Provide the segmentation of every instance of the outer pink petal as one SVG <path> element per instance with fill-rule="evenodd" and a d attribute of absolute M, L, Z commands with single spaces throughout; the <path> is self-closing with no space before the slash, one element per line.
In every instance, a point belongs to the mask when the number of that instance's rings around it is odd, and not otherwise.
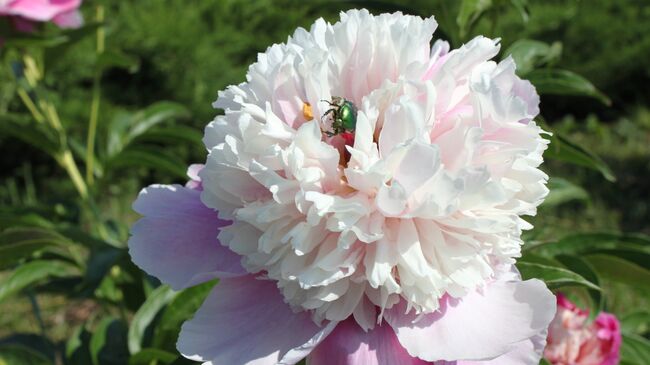
<path fill-rule="evenodd" d="M 48 21 L 60 14 L 75 10 L 80 6 L 82 0 L 15 0 L 8 6 L 8 13 L 12 15 L 21 16 L 28 19 L 39 21 Z"/>
<path fill-rule="evenodd" d="M 62 28 L 78 28 L 83 25 L 83 18 L 81 13 L 77 10 L 67 12 L 56 15 L 53 19 L 53 22 L 57 25 Z"/>
<path fill-rule="evenodd" d="M 202 164 L 193 164 L 188 167 L 187 174 L 189 178 L 188 182 L 186 183 L 185 187 L 196 190 L 203 190 L 202 182 L 199 173 L 205 166 Z"/>
<path fill-rule="evenodd" d="M 597 317 L 595 321 L 596 335 L 600 346 L 600 350 L 603 354 L 604 358 L 602 365 L 614 365 L 618 364 L 620 355 L 620 349 L 622 338 L 620 324 L 617 318 L 612 314 L 601 312 Z"/>
<path fill-rule="evenodd" d="M 540 280 L 494 282 L 485 287 L 482 294 L 477 291 L 466 296 L 459 300 L 448 300 L 441 308 L 440 312 L 427 315 L 417 321 L 414 313 L 405 314 L 404 306 L 396 306 L 386 312 L 385 318 L 395 330 L 399 340 L 411 355 L 430 361 L 445 360 L 489 360 L 514 350 L 517 344 L 538 334 L 547 328 L 555 313 L 555 297 Z"/>
<path fill-rule="evenodd" d="M 457 362 L 457 365 L 538 365 L 541 359 L 546 343 L 547 330 L 546 329 L 530 339 L 518 343 L 513 350 L 503 355 L 491 360 L 483 361 L 461 361 Z"/>
<path fill-rule="evenodd" d="M 221 280 L 192 319 L 183 325 L 177 346 L 182 355 L 196 361 L 205 361 L 207 365 L 254 365 L 295 364 L 303 358 L 337 326 L 333 321 L 321 327 L 315 324 L 307 312 L 294 313 L 284 301 L 282 296 L 274 283 L 267 280 L 259 280 L 251 275 L 241 277 Z"/>
<path fill-rule="evenodd" d="M 309 355 L 309 365 L 426 365 L 430 363 L 411 356 L 407 352 L 399 342 L 392 328 L 387 324 L 374 326 L 376 327 L 366 333 L 352 318 L 338 324 L 337 328 Z"/>
<path fill-rule="evenodd" d="M 204 206 L 200 199 L 200 191 L 190 189 L 177 185 L 153 185 L 142 190 L 133 206 L 134 210 L 144 216 L 131 229 L 131 237 L 128 244 L 132 260 L 142 269 L 178 290 L 190 286 L 218 277 L 231 277 L 247 274 L 240 264 L 241 257 L 220 244 L 216 237 L 220 228 L 230 223 L 219 219 L 216 212 Z"/>

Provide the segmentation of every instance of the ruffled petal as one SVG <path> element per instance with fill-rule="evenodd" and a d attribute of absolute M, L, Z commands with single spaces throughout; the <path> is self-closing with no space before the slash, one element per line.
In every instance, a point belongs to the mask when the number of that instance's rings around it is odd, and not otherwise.
<path fill-rule="evenodd" d="M 375 326 L 373 330 L 365 332 L 352 318 L 338 324 L 336 328 L 309 356 L 309 365 L 426 365 L 430 363 L 409 355 L 399 342 L 392 328 L 387 324 Z"/>
<path fill-rule="evenodd" d="M 220 244 L 217 237 L 220 228 L 230 223 L 219 219 L 216 212 L 204 206 L 200 199 L 200 192 L 177 185 L 153 185 L 142 190 L 133 206 L 134 210 L 144 216 L 132 228 L 128 245 L 132 260 L 141 268 L 177 290 L 219 277 L 232 277 L 246 274 L 240 263 L 241 257 Z"/>
<path fill-rule="evenodd" d="M 515 345 L 513 350 L 503 355 L 491 360 L 483 361 L 461 361 L 457 362 L 457 365 L 538 365 L 541 359 L 546 343 L 547 329 L 544 329 L 543 331 L 531 338 L 518 343 Z"/>
<path fill-rule="evenodd" d="M 320 327 L 314 323 L 307 312 L 294 313 L 284 301 L 279 291 L 273 282 L 266 280 L 260 280 L 249 274 L 248 276 L 221 280 L 193 318 L 183 325 L 177 345 L 179 351 L 187 358 L 197 361 L 204 361 L 206 365 L 233 365 L 237 364 L 256 365 L 289 365 L 297 363 L 311 352 L 336 326 L 336 322 L 329 322 Z"/>
<path fill-rule="evenodd" d="M 48 0 L 14 0 L 7 9 L 9 14 L 26 18 L 31 20 L 42 21 L 47 21 L 52 20 L 55 16 L 75 10 L 80 6 L 82 0 L 60 0 L 56 1 Z"/>
<path fill-rule="evenodd" d="M 459 300 L 450 298 L 441 305 L 440 311 L 419 317 L 413 312 L 405 314 L 404 305 L 395 306 L 386 312 L 385 318 L 395 330 L 399 340 L 411 355 L 430 361 L 443 360 L 489 360 L 515 350 L 520 343 L 539 334 L 548 326 L 555 313 L 555 297 L 540 280 L 498 282 L 490 283 L 481 291 L 471 293 Z"/>

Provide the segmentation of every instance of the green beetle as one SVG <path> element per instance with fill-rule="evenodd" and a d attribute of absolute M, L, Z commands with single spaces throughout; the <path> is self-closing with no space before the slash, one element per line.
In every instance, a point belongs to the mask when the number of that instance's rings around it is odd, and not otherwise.
<path fill-rule="evenodd" d="M 344 98 L 336 96 L 333 96 L 331 101 L 323 100 L 322 101 L 326 102 L 332 107 L 323 114 L 323 118 L 331 114 L 333 120 L 332 125 L 333 132 L 325 132 L 329 137 L 347 132 L 354 132 L 356 126 L 357 112 L 356 106 L 350 101 Z"/>

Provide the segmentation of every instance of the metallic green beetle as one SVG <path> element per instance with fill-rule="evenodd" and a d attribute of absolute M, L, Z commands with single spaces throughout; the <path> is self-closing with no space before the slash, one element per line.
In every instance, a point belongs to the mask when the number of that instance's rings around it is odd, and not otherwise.
<path fill-rule="evenodd" d="M 350 101 L 341 97 L 333 96 L 331 101 L 323 100 L 322 101 L 326 102 L 332 107 L 323 114 L 323 118 L 331 114 L 333 120 L 332 125 L 333 132 L 325 132 L 329 137 L 346 132 L 354 132 L 356 126 L 357 112 L 356 106 Z"/>

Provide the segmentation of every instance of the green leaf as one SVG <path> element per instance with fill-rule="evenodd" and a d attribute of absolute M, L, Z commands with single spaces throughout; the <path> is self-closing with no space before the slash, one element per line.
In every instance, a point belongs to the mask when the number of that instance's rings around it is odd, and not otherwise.
<path fill-rule="evenodd" d="M 6 47 L 31 47 L 42 48 L 55 47 L 64 44 L 68 41 L 68 38 L 63 35 L 46 36 L 34 34 L 24 33 L 14 33 L 9 37 L 3 40 Z"/>
<path fill-rule="evenodd" d="M 529 0 L 511 0 L 511 3 L 519 13 L 524 23 L 525 23 L 529 20 L 528 1 Z"/>
<path fill-rule="evenodd" d="M 186 164 L 182 161 L 161 149 L 141 146 L 136 147 L 131 147 L 121 152 L 106 164 L 106 170 L 111 171 L 116 169 L 130 167 L 139 168 L 146 167 L 163 172 L 172 174 L 181 179 L 186 179 Z"/>
<path fill-rule="evenodd" d="M 587 256 L 586 259 L 590 262 L 597 272 L 599 277 L 603 279 L 621 283 L 639 290 L 643 290 L 650 291 L 650 271 L 628 261 L 620 258 L 601 254 Z"/>
<path fill-rule="evenodd" d="M 567 236 L 555 242 L 545 242 L 540 244 L 528 246 L 524 246 L 524 250 L 533 252 L 548 257 L 552 257 L 559 254 L 570 254 L 574 255 L 594 253 L 600 250 L 613 249 L 623 249 L 646 253 L 650 253 L 650 237 L 642 234 L 625 234 L 601 232 L 595 233 L 581 233 Z"/>
<path fill-rule="evenodd" d="M 2 229 L 20 226 L 25 226 L 47 228 L 51 228 L 55 226 L 48 220 L 44 218 L 41 214 L 32 212 L 22 212 L 12 208 L 4 209 L 0 208 L 0 229 Z"/>
<path fill-rule="evenodd" d="M 519 262 L 518 261 L 517 266 L 523 278 L 526 279 L 537 278 L 543 280 L 549 288 L 554 289 L 566 286 L 582 286 L 596 290 L 601 290 L 598 286 L 576 273 L 563 268 L 533 263 Z"/>
<path fill-rule="evenodd" d="M 650 270 L 650 253 L 642 252 L 638 249 L 614 249 L 612 250 L 605 249 L 601 250 L 594 250 L 593 252 L 605 255 L 614 256 L 625 260 L 637 265 L 643 269 Z"/>
<path fill-rule="evenodd" d="M 580 275 L 590 282 L 600 287 L 600 280 L 595 270 L 592 265 L 581 257 L 569 255 L 559 255 L 555 258 L 562 263 L 567 269 Z M 590 314 L 591 319 L 594 319 L 597 314 L 601 312 L 604 306 L 604 298 L 600 290 L 595 290 L 591 289 L 586 289 L 589 298 Z"/>
<path fill-rule="evenodd" d="M 486 11 L 492 7 L 492 0 L 462 0 L 456 20 L 460 33 L 460 37 L 464 39 L 469 33 L 472 26 L 481 16 Z"/>
<path fill-rule="evenodd" d="M 534 70 L 536 67 L 555 60 L 560 56 L 562 48 L 561 43 L 557 42 L 552 45 L 536 40 L 524 39 L 520 39 L 513 43 L 504 53 L 506 56 L 510 55 L 516 63 L 517 74 L 523 76 Z"/>
<path fill-rule="evenodd" d="M 600 172 L 604 178 L 611 182 L 616 181 L 616 178 L 611 170 L 603 160 L 596 155 L 585 148 L 576 144 L 560 134 L 555 132 L 550 138 L 551 144 L 544 154 L 545 158 L 555 159 L 592 169 Z"/>
<path fill-rule="evenodd" d="M 105 317 L 99 324 L 95 330 L 90 340 L 90 353 L 93 365 L 123 365 L 127 363 L 129 356 L 126 341 L 126 327 L 123 322 L 111 317 Z"/>
<path fill-rule="evenodd" d="M 20 261 L 30 257 L 35 253 L 42 250 L 53 247 L 64 247 L 71 242 L 56 232 L 55 231 L 42 228 L 11 228 L 0 233 L 0 270 L 14 266 Z"/>
<path fill-rule="evenodd" d="M 629 334 L 623 334 L 623 340 L 621 350 L 621 360 L 624 361 L 640 365 L 650 364 L 650 341 L 640 336 Z"/>
<path fill-rule="evenodd" d="M 82 284 L 82 293 L 86 295 L 92 295 L 97 289 L 101 285 L 102 281 L 108 279 L 110 268 L 117 264 L 119 260 L 127 256 L 126 250 L 114 248 L 115 247 L 104 247 L 92 250 L 87 263 Z"/>
<path fill-rule="evenodd" d="M 213 280 L 181 291 L 165 309 L 161 318 L 155 329 L 153 341 L 153 346 L 160 348 L 174 348 L 182 323 L 191 318 L 201 305 L 212 289 L 218 280 Z"/>
<path fill-rule="evenodd" d="M 51 365 L 52 363 L 47 357 L 27 347 L 19 345 L 4 345 L 0 347 L 0 365 Z"/>
<path fill-rule="evenodd" d="M 144 344 L 144 338 L 146 329 L 153 321 L 157 313 L 177 295 L 170 287 L 163 285 L 153 291 L 135 314 L 131 323 L 128 333 L 128 347 L 131 354 L 135 354 L 139 352 Z"/>
<path fill-rule="evenodd" d="M 650 311 L 645 310 L 635 311 L 619 318 L 621 326 L 622 333 L 643 335 L 650 332 Z"/>
<path fill-rule="evenodd" d="M 90 354 L 90 344 L 91 334 L 87 331 L 83 325 L 77 327 L 72 335 L 66 343 L 65 352 L 66 363 L 72 365 L 82 365 L 91 364 L 92 362 Z"/>
<path fill-rule="evenodd" d="M 153 127 L 161 123 L 169 120 L 185 118 L 189 117 L 190 113 L 183 105 L 177 103 L 165 101 L 161 101 L 153 104 L 135 114 L 133 120 L 129 134 L 129 138 L 132 139 L 146 132 Z"/>
<path fill-rule="evenodd" d="M 128 70 L 130 72 L 136 72 L 139 67 L 139 60 L 132 56 L 126 54 L 120 51 L 114 50 L 108 50 L 98 55 L 96 62 L 96 66 L 99 71 L 111 68 L 120 68 Z"/>
<path fill-rule="evenodd" d="M 587 191 L 581 187 L 572 183 L 566 179 L 555 177 L 551 177 L 547 185 L 547 187 L 551 190 L 541 206 L 544 207 L 554 207 L 574 200 L 587 201 L 589 200 L 589 195 Z"/>
<path fill-rule="evenodd" d="M 109 158 L 118 154 L 123 150 L 137 138 L 149 133 L 151 129 L 166 122 L 175 120 L 188 118 L 190 114 L 188 110 L 180 104 L 167 101 L 162 101 L 153 104 L 133 114 L 125 113 L 117 113 L 115 117 L 110 122 L 108 130 L 108 134 L 107 149 L 106 153 Z"/>
<path fill-rule="evenodd" d="M 158 349 L 149 348 L 143 350 L 132 356 L 129 360 L 128 365 L 152 365 L 155 361 L 157 365 L 164 364 L 169 364 L 173 362 L 178 356 L 173 353 Z"/>
<path fill-rule="evenodd" d="M 567 70 L 553 69 L 541 69 L 530 72 L 526 77 L 536 88 L 540 94 L 583 96 L 594 97 L 606 105 L 611 105 L 611 100 L 604 94 L 596 88 L 593 84 L 583 77 L 573 72 Z"/>
<path fill-rule="evenodd" d="M 68 262 L 48 260 L 39 260 L 29 262 L 15 269 L 8 278 L 0 282 L 0 302 L 28 287 L 41 282 L 49 278 L 58 278 L 69 277 L 78 274 L 77 268 Z"/>
<path fill-rule="evenodd" d="M 30 118 L 19 115 L 6 114 L 0 121 L 0 134 L 3 134 L 17 138 L 28 144 L 29 144 L 55 158 L 59 154 L 60 146 L 59 141 L 54 136 L 39 125 L 38 125 Z"/>
<path fill-rule="evenodd" d="M 179 141 L 183 141 L 187 142 L 192 146 L 196 145 L 201 146 L 203 145 L 202 139 L 204 134 L 194 128 L 189 127 L 182 125 L 173 125 L 162 128 L 154 128 L 134 140 L 138 142 L 143 141 L 149 141 L 165 143 L 179 143 Z"/>
<path fill-rule="evenodd" d="M 104 24 L 97 22 L 87 22 L 81 28 L 62 30 L 64 31 L 59 30 L 60 34 L 58 36 L 60 42 L 49 45 L 45 50 L 45 65 L 46 63 L 50 68 L 64 58 L 63 54 L 69 50 L 73 46 L 84 39 L 95 35 L 98 28 Z"/>

